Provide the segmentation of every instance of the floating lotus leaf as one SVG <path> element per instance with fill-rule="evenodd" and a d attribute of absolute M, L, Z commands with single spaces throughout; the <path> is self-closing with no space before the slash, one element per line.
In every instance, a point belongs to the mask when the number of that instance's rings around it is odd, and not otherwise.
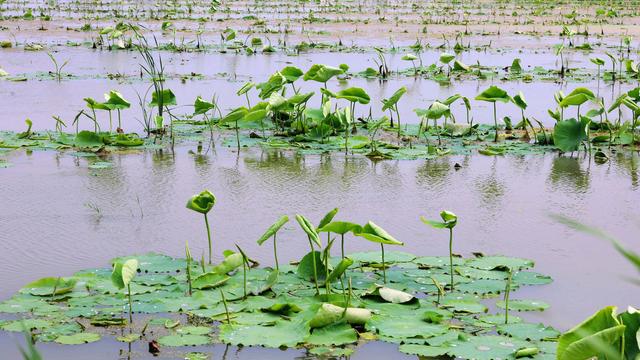
<path fill-rule="evenodd" d="M 525 341 L 504 336 L 488 335 L 490 336 L 469 336 L 466 341 L 459 341 L 455 342 L 455 346 L 451 346 L 448 354 L 458 357 L 468 359 L 484 360 L 505 359 L 512 358 L 519 349 L 530 347 L 530 343 Z"/>
<path fill-rule="evenodd" d="M 484 256 L 474 259 L 470 260 L 467 264 L 469 266 L 485 270 L 489 270 L 509 268 L 513 271 L 520 269 L 525 269 L 530 268 L 534 266 L 534 261 L 526 259 L 516 258 L 501 256 Z"/>
<path fill-rule="evenodd" d="M 314 329 L 311 334 L 306 340 L 307 344 L 318 345 L 323 345 L 327 346 L 332 345 L 341 345 L 355 343 L 358 339 L 358 334 L 348 323 L 342 322 L 320 328 Z"/>
<path fill-rule="evenodd" d="M 537 300 L 513 299 L 509 301 L 509 310 L 514 311 L 542 311 L 550 307 L 548 303 Z M 504 301 L 497 301 L 496 306 L 503 309 L 506 307 Z"/>
<path fill-rule="evenodd" d="M 479 320 L 485 323 L 493 325 L 503 325 L 505 322 L 505 315 L 503 314 L 495 314 L 493 315 L 488 315 L 479 317 L 478 320 Z M 509 314 L 508 321 L 509 324 L 516 323 L 520 323 L 523 321 L 520 317 Z"/>
<path fill-rule="evenodd" d="M 49 277 L 40 279 L 28 284 L 20 290 L 20 293 L 41 296 L 50 296 L 64 294 L 71 292 L 75 286 L 77 281 L 74 279 L 69 279 Z"/>
<path fill-rule="evenodd" d="M 530 340 L 534 341 L 554 339 L 560 335 L 560 332 L 551 327 L 542 324 L 522 323 L 514 323 L 512 324 L 504 324 L 497 327 L 497 331 L 499 334 L 506 335 L 524 340 Z"/>
<path fill-rule="evenodd" d="M 553 281 L 551 277 L 546 275 L 535 272 L 529 271 L 519 271 L 512 274 L 512 282 L 519 285 L 543 285 L 551 283 Z"/>
<path fill-rule="evenodd" d="M 179 271 L 183 271 L 186 267 L 186 261 L 183 259 L 175 259 L 169 256 L 155 253 L 147 253 L 149 254 L 131 256 L 112 259 L 111 263 L 119 262 L 123 262 L 129 259 L 135 258 L 139 264 L 139 271 L 142 273 L 173 273 Z"/>
<path fill-rule="evenodd" d="M 220 325 L 219 339 L 223 342 L 233 345 L 254 346 L 262 346 L 274 348 L 285 347 L 294 347 L 298 344 L 303 342 L 309 333 L 309 328 L 300 322 L 281 320 L 272 326 L 248 325 L 232 325 L 224 324 Z"/>
<path fill-rule="evenodd" d="M 46 320 L 40 319 L 24 319 L 20 320 L 13 320 L 2 323 L 0 323 L 0 328 L 6 331 L 19 332 L 26 330 L 38 330 L 46 328 L 51 326 L 51 322 Z"/>
<path fill-rule="evenodd" d="M 449 268 L 449 256 L 422 256 L 424 257 L 419 257 L 414 260 L 414 262 L 422 266 L 429 267 L 429 268 L 434 267 L 439 267 L 447 269 Z M 453 266 L 459 265 L 463 265 L 465 262 L 465 260 L 458 257 L 453 257 Z"/>
<path fill-rule="evenodd" d="M 328 347 L 315 347 L 309 350 L 310 354 L 319 356 L 322 358 L 339 358 L 343 357 L 347 358 L 353 354 L 354 350 L 350 348 Z"/>
<path fill-rule="evenodd" d="M 77 345 L 90 343 L 95 342 L 100 340 L 100 335 L 95 333 L 83 332 L 84 333 L 79 333 L 71 335 L 64 335 L 57 338 L 55 342 L 65 345 Z"/>
<path fill-rule="evenodd" d="M 176 334 L 174 335 L 167 335 L 159 338 L 158 343 L 163 346 L 179 347 L 180 346 L 194 346 L 205 345 L 211 343 L 212 339 L 206 335 L 184 334 Z"/>
<path fill-rule="evenodd" d="M 208 289 L 217 287 L 223 284 L 231 278 L 225 274 L 221 274 L 216 272 L 210 272 L 208 273 L 202 274 L 192 280 L 192 287 L 195 289 Z"/>
<path fill-rule="evenodd" d="M 464 292 L 482 295 L 499 294 L 505 290 L 506 286 L 506 281 L 502 280 L 486 279 L 479 279 L 474 281 L 457 285 L 457 290 Z M 512 289 L 516 287 L 512 283 Z"/>
<path fill-rule="evenodd" d="M 442 334 L 448 331 L 448 326 L 437 324 L 431 324 L 415 316 L 410 315 L 400 316 L 374 315 L 369 322 L 367 322 L 366 328 L 371 331 L 374 331 L 382 335 L 395 338 L 404 338 L 421 337 L 426 338 Z"/>
<path fill-rule="evenodd" d="M 177 334 L 186 335 L 204 335 L 209 334 L 212 330 L 212 328 L 205 326 L 184 326 L 186 327 L 181 327 L 175 330 Z"/>
<path fill-rule="evenodd" d="M 399 346 L 399 351 L 407 354 L 416 355 L 420 357 L 437 357 L 441 356 L 446 355 L 448 351 L 448 347 L 442 347 L 425 345 L 411 344 L 404 344 Z"/>
<path fill-rule="evenodd" d="M 132 333 L 133 334 L 129 334 L 117 337 L 116 340 L 122 342 L 127 343 L 131 343 L 136 341 L 140 339 L 141 335 L 140 334 Z"/>

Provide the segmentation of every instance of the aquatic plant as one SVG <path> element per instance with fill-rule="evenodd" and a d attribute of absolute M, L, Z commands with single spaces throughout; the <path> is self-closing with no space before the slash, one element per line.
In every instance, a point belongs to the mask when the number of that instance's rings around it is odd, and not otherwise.
<path fill-rule="evenodd" d="M 386 285 L 387 280 L 386 273 L 384 245 L 404 245 L 404 243 L 397 240 L 379 226 L 374 223 L 370 221 L 362 227 L 353 229 L 357 231 L 354 235 L 365 238 L 367 240 L 375 243 L 379 243 L 381 248 L 381 256 L 383 276 L 383 280 Z"/>
<path fill-rule="evenodd" d="M 54 65 L 54 74 L 58 82 L 60 82 L 62 77 L 62 71 L 65 66 L 69 63 L 70 59 L 68 59 L 61 64 L 59 64 L 57 60 L 52 53 L 48 52 L 47 54 L 48 56 L 51 60 Z"/>
<path fill-rule="evenodd" d="M 119 133 L 122 129 L 121 114 L 121 110 L 130 108 L 131 103 L 124 99 L 124 98 L 118 91 L 113 90 L 108 93 L 110 94 L 105 94 L 105 101 L 103 104 L 107 107 L 109 111 L 110 123 L 110 132 L 111 130 L 111 110 L 116 110 L 118 118 L 118 131 Z"/>
<path fill-rule="evenodd" d="M 322 246 L 316 229 L 308 219 L 302 215 L 298 214 L 296 216 L 296 220 L 307 236 L 309 242 L 312 266 L 313 266 L 313 275 L 316 291 L 316 293 L 319 293 L 318 272 L 316 258 L 316 252 L 314 248 L 314 244 L 321 248 Z"/>
<path fill-rule="evenodd" d="M 398 130 L 398 139 L 401 135 L 401 127 L 400 114 L 398 108 L 398 103 L 400 99 L 407 91 L 406 87 L 403 86 L 397 90 L 387 99 L 382 100 L 383 105 L 382 110 L 383 112 L 388 110 L 390 111 L 391 127 L 393 127 L 393 116 L 392 111 L 396 113 L 397 118 Z"/>
<path fill-rule="evenodd" d="M 443 210 L 440 214 L 442 221 L 429 220 L 423 217 L 419 218 L 423 221 L 422 222 L 434 228 L 439 229 L 443 229 L 445 228 L 449 230 L 449 243 L 450 283 L 451 290 L 454 290 L 455 286 L 454 281 L 453 258 L 453 230 L 457 223 L 458 218 L 455 214 L 447 210 Z"/>
<path fill-rule="evenodd" d="M 498 142 L 498 135 L 499 131 L 497 123 L 496 102 L 500 102 L 507 103 L 511 101 L 511 97 L 507 93 L 506 91 L 496 86 L 492 86 L 477 95 L 475 99 L 478 100 L 492 103 L 493 107 L 494 122 L 495 130 L 495 135 L 494 142 Z"/>
<path fill-rule="evenodd" d="M 203 190 L 200 194 L 194 195 L 189 199 L 186 205 L 186 208 L 202 214 L 204 215 L 205 225 L 206 226 L 208 242 L 209 264 L 212 264 L 212 246 L 211 233 L 207 215 L 208 213 L 213 207 L 215 205 L 216 199 L 213 193 L 208 190 Z"/>
<path fill-rule="evenodd" d="M 273 237 L 273 247 L 274 255 L 276 270 L 279 271 L 279 264 L 277 254 L 276 238 L 277 234 L 281 227 L 289 221 L 288 215 L 283 215 L 267 229 L 263 235 L 257 240 L 258 245 L 261 245 L 270 238 Z"/>
<path fill-rule="evenodd" d="M 115 287 L 121 290 L 125 288 L 127 289 L 127 295 L 129 307 L 129 320 L 130 324 L 133 324 L 132 311 L 131 286 L 131 282 L 137 273 L 139 264 L 137 259 L 129 259 L 123 262 L 118 262 L 114 263 L 113 267 L 113 271 L 111 277 L 112 282 Z"/>

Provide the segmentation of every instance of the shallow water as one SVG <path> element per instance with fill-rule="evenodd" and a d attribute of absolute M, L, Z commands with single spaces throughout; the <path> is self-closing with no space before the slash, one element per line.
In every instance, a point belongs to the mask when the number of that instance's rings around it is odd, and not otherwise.
<path fill-rule="evenodd" d="M 468 256 L 473 251 L 531 258 L 537 262 L 536 269 L 556 279 L 552 285 L 522 290 L 517 296 L 537 298 L 549 302 L 554 307 L 536 318 L 564 330 L 601 306 L 612 304 L 625 305 L 638 295 L 638 289 L 622 278 L 635 273 L 608 243 L 575 233 L 547 217 L 552 213 L 564 214 L 612 233 L 633 248 L 638 246 L 631 242 L 640 225 L 638 195 L 640 183 L 639 157 L 634 153 L 619 153 L 602 166 L 581 158 L 561 157 L 555 154 L 515 157 L 454 156 L 431 160 L 371 162 L 363 157 L 296 155 L 286 152 L 251 149 L 237 153 L 223 149 L 206 157 L 196 157 L 183 147 L 174 154 L 147 151 L 137 155 L 109 155 L 102 160 L 113 162 L 112 169 L 88 170 L 88 159 L 54 152 L 12 153 L 7 158 L 14 166 L 0 170 L 0 260 L 2 264 L 0 297 L 7 298 L 30 280 L 46 276 L 67 275 L 81 269 L 106 266 L 110 258 L 126 254 L 154 251 L 180 256 L 187 239 L 195 255 L 205 250 L 206 240 L 201 218 L 184 208 L 187 197 L 208 187 L 219 197 L 211 217 L 216 254 L 238 243 L 263 264 L 271 264 L 271 249 L 258 247 L 254 242 L 279 215 L 303 213 L 316 222 L 332 207 L 340 207 L 339 219 L 363 223 L 371 219 L 407 244 L 402 250 L 424 255 L 447 254 L 446 234 L 430 229 L 419 221 L 419 216 L 435 217 L 443 207 L 457 213 L 461 219 L 456 230 L 455 251 Z M 307 250 L 300 230 L 291 222 L 278 234 L 282 242 L 281 258 L 294 261 Z M 353 239 L 348 239 L 347 251 L 377 248 Z M 453 169 L 456 162 L 463 166 L 458 170 Z"/>
<path fill-rule="evenodd" d="M 390 96 L 403 85 L 408 89 L 407 94 L 398 102 L 402 123 L 417 124 L 420 120 L 413 110 L 417 108 L 426 108 L 436 99 L 442 100 L 453 94 L 460 94 L 471 99 L 470 119 L 475 123 L 493 123 L 493 109 L 490 103 L 473 100 L 475 96 L 491 85 L 498 85 L 512 95 L 522 91 L 528 103 L 526 116 L 540 120 L 545 126 L 552 127 L 555 122 L 547 113 L 547 109 L 556 109 L 553 93 L 561 90 L 567 93 L 580 86 L 585 86 L 596 91 L 597 82 L 581 83 L 524 82 L 492 80 L 455 81 L 448 85 L 441 85 L 432 80 L 408 78 L 392 79 L 382 82 L 376 79 L 352 78 L 345 82 L 333 80 L 327 86 L 335 91 L 354 86 L 364 88 L 371 97 L 370 105 L 356 105 L 357 116 L 368 116 L 370 107 L 374 117 L 390 114 L 381 112 L 381 100 Z M 0 108 L 4 109 L 0 121 L 2 130 L 24 131 L 24 119 L 31 118 L 35 130 L 51 130 L 56 127 L 52 115 L 60 116 L 68 125 L 67 132 L 73 131 L 72 121 L 80 109 L 87 109 L 83 98 L 90 97 L 102 102 L 103 95 L 111 90 L 118 90 L 132 103 L 131 108 L 122 111 L 123 128 L 128 132 L 142 132 L 141 113 L 136 92 L 143 96 L 150 85 L 138 81 L 131 83 L 121 83 L 115 80 L 97 79 L 80 79 L 60 82 L 31 80 L 27 82 L 2 82 L 0 89 Z M 246 99 L 236 96 L 236 91 L 248 80 L 260 82 L 266 80 L 266 76 L 257 78 L 241 77 L 231 81 L 224 79 L 214 79 L 187 81 L 172 80 L 166 81 L 165 88 L 169 88 L 175 93 L 179 106 L 171 113 L 189 115 L 193 113 L 193 103 L 198 95 L 208 100 L 215 94 L 223 114 L 238 106 L 246 106 Z M 631 84 L 615 85 L 600 83 L 600 93 L 609 105 L 617 95 L 633 88 Z M 505 115 L 510 117 L 515 125 L 521 118 L 520 110 L 513 104 L 497 103 L 498 123 Z M 304 82 L 298 85 L 302 92 L 316 91 L 316 96 L 309 101 L 309 107 L 320 107 L 319 84 L 312 82 Z M 458 122 L 466 122 L 466 110 L 461 100 L 452 105 L 453 112 Z M 102 129 L 108 129 L 108 114 L 103 111 L 97 113 Z M 80 128 L 93 130 L 93 123 L 82 117 Z M 255 105 L 258 100 L 257 92 L 252 90 L 251 104 Z M 575 108 L 565 112 L 565 117 L 575 117 Z M 339 106 L 348 106 L 346 101 L 338 100 Z M 628 119 L 630 115 L 625 113 L 622 119 Z M 118 118 L 113 114 L 114 123 Z"/>

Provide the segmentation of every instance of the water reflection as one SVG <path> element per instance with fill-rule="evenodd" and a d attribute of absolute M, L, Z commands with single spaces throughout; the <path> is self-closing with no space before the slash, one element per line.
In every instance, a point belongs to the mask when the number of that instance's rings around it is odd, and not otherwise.
<path fill-rule="evenodd" d="M 589 162 L 585 167 L 584 162 L 576 157 L 562 156 L 558 156 L 553 159 L 552 167 L 548 177 L 553 190 L 565 191 L 567 193 L 574 193 L 579 192 L 583 193 L 589 191 L 590 179 L 590 173 Z"/>

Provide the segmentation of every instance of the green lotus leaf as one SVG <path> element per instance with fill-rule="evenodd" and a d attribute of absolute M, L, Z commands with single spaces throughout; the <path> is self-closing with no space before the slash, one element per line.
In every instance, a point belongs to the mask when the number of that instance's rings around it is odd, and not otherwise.
<path fill-rule="evenodd" d="M 318 309 L 314 316 L 309 322 L 309 326 L 312 328 L 320 328 L 337 322 L 343 320 L 350 324 L 359 325 L 363 325 L 368 322 L 372 315 L 370 310 L 362 308 L 346 308 L 327 303 L 323 303 Z"/>
<path fill-rule="evenodd" d="M 336 98 L 340 99 L 344 99 L 350 102 L 357 102 L 361 104 L 368 104 L 370 101 L 370 96 L 361 88 L 356 87 L 352 87 L 347 89 L 339 91 L 336 95 Z"/>
<path fill-rule="evenodd" d="M 326 272 L 325 264 L 322 260 L 322 252 L 318 251 L 308 253 L 303 257 L 298 265 L 296 272 L 300 277 L 308 281 L 312 281 L 314 276 L 314 268 L 313 264 L 315 259 L 316 266 L 315 268 L 318 276 L 318 280 L 324 279 Z"/>
<path fill-rule="evenodd" d="M 216 200 L 215 196 L 209 190 L 205 190 L 199 194 L 192 196 L 188 201 L 186 205 L 187 208 L 192 210 L 203 214 L 207 214 L 212 208 L 215 204 Z"/>
<path fill-rule="evenodd" d="M 383 105 L 382 110 L 383 112 L 394 107 L 399 101 L 400 99 L 407 91 L 406 87 L 403 86 L 394 92 L 388 99 L 384 99 L 383 101 Z"/>
<path fill-rule="evenodd" d="M 27 331 L 36 330 L 41 330 L 49 327 L 53 324 L 49 321 L 41 319 L 32 318 L 32 319 L 13 320 L 2 323 L 0 323 L 0 328 L 6 331 L 17 332 L 22 332 L 26 329 Z"/>
<path fill-rule="evenodd" d="M 306 81 L 312 80 L 317 82 L 324 83 L 328 82 L 333 77 L 344 73 L 343 69 L 333 67 L 325 65 L 318 64 L 314 64 L 304 75 L 303 79 Z"/>
<path fill-rule="evenodd" d="M 332 345 L 341 345 L 355 343 L 358 339 L 358 334 L 348 323 L 343 322 L 337 323 L 320 328 L 314 328 L 311 334 L 306 340 L 306 343 L 313 345 L 323 345 L 327 346 Z"/>
<path fill-rule="evenodd" d="M 315 93 L 316 92 L 310 92 L 308 93 L 299 93 L 292 96 L 288 99 L 287 98 L 287 102 L 293 105 L 303 104 L 307 102 Z"/>
<path fill-rule="evenodd" d="M 557 122 L 554 128 L 553 137 L 554 145 L 560 150 L 564 152 L 569 152 L 578 150 L 581 143 L 587 139 L 586 129 L 587 125 L 587 121 L 578 121 L 572 118 L 570 119 Z"/>
<path fill-rule="evenodd" d="M 450 62 L 454 59 L 455 59 L 455 54 L 443 53 L 441 55 L 440 53 L 439 61 L 444 64 L 448 64 Z"/>
<path fill-rule="evenodd" d="M 117 341 L 127 343 L 132 343 L 140 339 L 141 337 L 141 335 L 136 333 L 131 333 L 133 334 L 122 335 L 124 336 L 118 336 L 116 339 Z"/>
<path fill-rule="evenodd" d="M 342 273 L 343 275 L 347 269 L 353 264 L 353 260 L 348 257 L 344 257 L 346 258 L 341 259 L 337 266 L 331 271 L 327 279 L 326 280 L 327 284 L 335 281 L 342 277 Z"/>
<path fill-rule="evenodd" d="M 296 219 L 299 224 L 305 233 L 308 235 L 309 239 L 319 247 L 323 247 L 318 236 L 316 229 L 308 219 L 302 215 L 296 215 Z"/>
<path fill-rule="evenodd" d="M 258 244 L 261 245 L 267 240 L 273 236 L 281 227 L 289 221 L 289 220 L 288 216 L 284 215 L 281 217 L 266 230 L 265 232 L 257 241 Z"/>
<path fill-rule="evenodd" d="M 467 72 L 471 70 L 471 68 L 467 65 L 463 63 L 463 62 L 459 60 L 455 60 L 454 63 L 453 67 L 453 71 L 462 71 Z"/>
<path fill-rule="evenodd" d="M 213 341 L 209 336 L 205 335 L 189 334 L 177 334 L 175 335 L 167 335 L 159 338 L 158 343 L 163 346 L 179 347 L 182 346 L 196 346 L 209 344 Z"/>
<path fill-rule="evenodd" d="M 100 335 L 95 333 L 83 332 L 84 333 L 79 333 L 71 335 L 64 335 L 57 338 L 55 342 L 65 345 L 77 345 L 90 343 L 95 342 L 100 340 Z"/>
<path fill-rule="evenodd" d="M 481 295 L 499 294 L 505 290 L 506 285 L 506 281 L 502 280 L 488 279 L 478 279 L 471 282 L 463 283 L 460 284 L 456 287 L 458 291 L 469 293 Z M 516 287 L 513 283 L 512 285 L 512 289 Z"/>
<path fill-rule="evenodd" d="M 511 101 L 511 97 L 507 93 L 506 91 L 496 86 L 491 86 L 478 95 L 474 98 L 477 100 L 489 102 L 495 102 L 497 101 L 505 103 Z"/>
<path fill-rule="evenodd" d="M 121 110 L 130 108 L 131 103 L 124 99 L 121 93 L 113 90 L 108 93 L 110 94 L 105 94 L 105 100 L 106 100 L 105 104 L 111 109 L 117 110 Z"/>
<path fill-rule="evenodd" d="M 209 289 L 217 287 L 227 282 L 231 278 L 225 274 L 227 273 L 212 272 L 208 272 L 198 276 L 192 280 L 192 287 L 196 289 Z"/>
<path fill-rule="evenodd" d="M 199 96 L 195 99 L 194 106 L 194 115 L 199 115 L 204 114 L 211 110 L 215 108 L 215 106 L 213 103 L 205 101 Z"/>
<path fill-rule="evenodd" d="M 244 84 L 243 85 L 236 93 L 236 95 L 240 96 L 245 94 L 252 89 L 255 85 L 253 82 L 248 82 Z"/>
<path fill-rule="evenodd" d="M 497 327 L 497 332 L 500 334 L 505 335 L 524 340 L 537 341 L 555 339 L 560 335 L 560 332 L 551 327 L 542 324 L 522 323 L 515 323 L 511 324 L 504 324 Z"/>
<path fill-rule="evenodd" d="M 149 105 L 152 107 L 157 107 L 160 103 L 164 107 L 173 105 L 177 105 L 177 100 L 175 94 L 169 89 L 164 89 L 159 92 L 152 92 L 152 99 Z"/>
<path fill-rule="evenodd" d="M 318 356 L 322 358 L 347 358 L 353 354 L 354 350 L 350 348 L 330 347 L 326 347 L 320 346 L 322 347 L 315 347 L 310 349 L 309 352 L 310 354 Z"/>
<path fill-rule="evenodd" d="M 394 338 L 410 338 L 419 336 L 423 338 L 427 338 L 446 333 L 448 329 L 447 325 L 437 324 L 431 324 L 413 315 L 394 316 L 382 315 L 375 315 L 367 323 L 366 328 L 371 331 L 375 331 L 382 335 Z"/>
<path fill-rule="evenodd" d="M 309 333 L 309 328 L 300 322 L 281 320 L 272 326 L 250 325 L 234 325 L 224 324 L 220 325 L 219 339 L 223 342 L 233 345 L 254 346 L 263 346 L 272 348 L 289 347 L 294 347 L 303 342 Z"/>
<path fill-rule="evenodd" d="M 455 313 L 484 313 L 488 310 L 486 306 L 480 303 L 476 300 L 451 298 L 452 299 L 445 299 L 441 300 L 441 306 Z"/>
<path fill-rule="evenodd" d="M 501 256 L 482 256 L 471 260 L 466 264 L 469 266 L 485 270 L 506 269 L 510 269 L 513 271 L 517 270 L 530 268 L 534 266 L 534 262 L 532 260 L 517 258 Z"/>
<path fill-rule="evenodd" d="M 512 279 L 513 283 L 520 285 L 544 285 L 553 282 L 552 278 L 549 276 L 541 274 L 536 272 L 528 271 L 520 271 L 513 273 Z"/>
<path fill-rule="evenodd" d="M 188 335 L 205 335 L 209 334 L 212 330 L 212 328 L 207 326 L 187 326 L 179 328 L 176 331 L 177 334 Z"/>
<path fill-rule="evenodd" d="M 102 137 L 93 132 L 84 130 L 79 132 L 75 137 L 73 143 L 76 147 L 85 149 L 88 148 L 99 148 L 104 146 L 105 144 Z"/>
<path fill-rule="evenodd" d="M 625 353 L 627 357 L 632 359 L 637 358 L 640 353 L 640 349 L 639 345 L 640 339 L 640 312 L 636 309 L 630 306 L 629 306 L 628 310 L 622 313 L 618 316 L 619 320 L 625 325 L 625 332 L 624 339 Z"/>
<path fill-rule="evenodd" d="M 401 57 L 401 60 L 408 61 L 414 61 L 418 59 L 415 55 L 411 54 L 406 54 Z"/>
<path fill-rule="evenodd" d="M 77 281 L 72 278 L 64 279 L 66 278 L 62 278 L 46 277 L 48 278 L 43 278 L 30 283 L 20 290 L 20 293 L 38 296 L 49 296 L 65 294 L 73 291 Z"/>
<path fill-rule="evenodd" d="M 530 347 L 530 343 L 525 341 L 504 336 L 489 335 L 487 336 L 469 336 L 466 340 L 454 342 L 455 346 L 451 346 L 448 354 L 457 357 L 468 359 L 484 360 L 503 359 L 513 358 L 515 354 L 519 349 Z"/>
<path fill-rule="evenodd" d="M 348 222 L 335 221 L 324 225 L 318 229 L 318 232 L 329 232 L 341 235 L 343 235 L 349 232 L 360 232 L 363 228 L 359 225 L 354 223 Z"/>
<path fill-rule="evenodd" d="M 403 245 L 405 244 L 397 240 L 389 234 L 383 229 L 374 223 L 370 221 L 362 228 L 361 231 L 354 234 L 354 235 L 362 237 L 372 242 L 384 244 L 389 245 Z"/>
<path fill-rule="evenodd" d="M 517 95 L 513 97 L 512 102 L 521 109 L 524 110 L 526 109 L 528 105 L 525 99 L 524 95 L 520 90 Z"/>
<path fill-rule="evenodd" d="M 586 359 L 594 357 L 603 358 L 615 358 L 618 356 L 621 342 L 625 332 L 625 325 L 621 324 L 615 316 L 616 308 L 611 305 L 600 310 L 577 326 L 560 336 L 557 349 L 557 360 Z"/>
<path fill-rule="evenodd" d="M 279 71 L 284 77 L 288 83 L 292 83 L 299 79 L 300 77 L 304 75 L 304 73 L 299 68 L 292 66 L 288 66 Z"/>
<path fill-rule="evenodd" d="M 514 299 L 509 300 L 509 310 L 514 311 L 541 311 L 545 310 L 549 308 L 549 304 L 541 301 L 536 300 Z M 496 306 L 500 308 L 505 309 L 506 305 L 504 301 L 497 301 Z"/>
<path fill-rule="evenodd" d="M 443 347 L 426 345 L 412 344 L 403 344 L 399 346 L 398 350 L 404 353 L 413 355 L 417 355 L 420 357 L 439 357 L 447 354 L 449 348 Z"/>
<path fill-rule="evenodd" d="M 401 304 L 411 302 L 416 298 L 414 296 L 405 292 L 390 288 L 386 287 L 379 287 L 376 291 L 379 296 L 386 301 L 392 303 L 397 304 Z"/>

